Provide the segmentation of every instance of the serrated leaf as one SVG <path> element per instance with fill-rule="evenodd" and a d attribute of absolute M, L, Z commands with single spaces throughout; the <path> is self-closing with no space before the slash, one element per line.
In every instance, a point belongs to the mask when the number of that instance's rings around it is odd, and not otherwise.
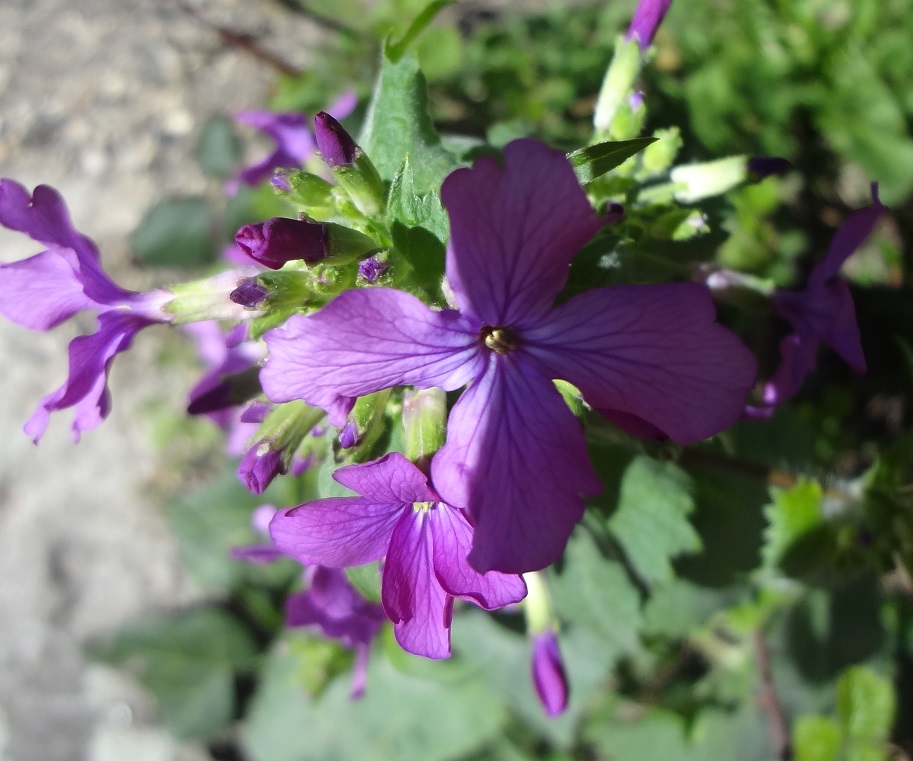
<path fill-rule="evenodd" d="M 241 142 L 234 130 L 233 124 L 230 119 L 220 114 L 211 116 L 202 129 L 196 148 L 196 158 L 205 174 L 221 179 L 225 179 L 233 173 L 243 157 L 243 150 Z"/>
<path fill-rule="evenodd" d="M 764 534 L 765 543 L 761 553 L 765 566 L 772 567 L 776 565 L 788 549 L 799 537 L 822 523 L 821 504 L 823 493 L 819 482 L 811 480 L 803 480 L 790 489 L 772 489 L 773 502 L 763 510 L 769 525 Z"/>
<path fill-rule="evenodd" d="M 192 196 L 166 200 L 155 204 L 146 214 L 138 227 L 130 236 L 130 244 L 137 257 L 144 263 L 151 266 L 183 267 L 188 268 L 199 267 L 214 260 L 217 248 L 211 237 L 211 221 L 206 201 L 201 197 Z"/>
<path fill-rule="evenodd" d="M 555 574 L 550 583 L 556 609 L 560 618 L 569 621 L 603 638 L 605 647 L 613 649 L 618 654 L 633 650 L 637 645 L 640 622 L 640 597 L 621 564 L 605 557 L 599 550 L 593 538 L 585 531 L 578 529 L 571 537 L 564 555 L 564 563 L 560 573 Z"/>
<path fill-rule="evenodd" d="M 384 180 L 392 181 L 407 155 L 413 164 L 415 188 L 419 193 L 438 187 L 446 174 L 457 165 L 455 158 L 444 149 L 428 115 L 426 85 L 414 55 L 406 54 L 396 64 L 384 58 L 359 142 Z"/>
<path fill-rule="evenodd" d="M 234 679 L 237 672 L 249 669 L 257 652 L 256 646 L 247 630 L 229 614 L 215 608 L 203 608 L 172 617 L 138 621 L 119 631 L 110 642 L 95 649 L 95 655 L 106 662 L 126 668 L 153 694 L 160 717 L 173 733 L 184 738 L 212 736 L 232 720 L 234 712 Z"/>
<path fill-rule="evenodd" d="M 662 462 L 641 456 L 634 459 L 627 468 L 622 479 L 618 507 L 608 522 L 608 527 L 622 545 L 629 560 L 638 574 L 646 583 L 666 582 L 673 578 L 672 559 L 683 553 L 696 552 L 702 548 L 700 538 L 687 519 L 694 507 L 691 480 L 687 473 L 673 463 Z"/>
<path fill-rule="evenodd" d="M 333 680 L 318 699 L 310 698 L 295 676 L 297 665 L 295 654 L 283 649 L 276 649 L 269 658 L 242 732 L 246 754 L 254 761 L 328 761 L 332 759 L 369 759 L 373 761 L 447 761 L 468 756 L 500 735 L 507 719 L 505 707 L 478 679 L 468 679 L 447 668 L 447 677 L 439 681 L 397 672 L 376 647 L 369 663 L 366 694 L 358 701 L 349 700 L 350 681 L 347 674 Z"/>
<path fill-rule="evenodd" d="M 582 184 L 586 184 L 607 173 L 657 140 L 653 137 L 640 137 L 627 140 L 604 142 L 582 148 L 572 152 L 567 157 L 573 166 L 579 180 Z"/>

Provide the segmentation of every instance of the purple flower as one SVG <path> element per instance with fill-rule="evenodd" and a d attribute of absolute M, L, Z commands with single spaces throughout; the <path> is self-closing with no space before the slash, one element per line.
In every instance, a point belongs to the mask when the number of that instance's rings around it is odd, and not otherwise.
<path fill-rule="evenodd" d="M 450 627 L 454 597 L 459 597 L 489 610 L 520 601 L 527 591 L 521 577 L 493 572 L 481 575 L 466 562 L 474 530 L 462 512 L 441 501 L 423 473 L 399 453 L 391 453 L 373 462 L 343 467 L 335 472 L 334 479 L 361 496 L 322 499 L 277 513 L 270 525 L 271 536 L 280 550 L 306 564 L 316 564 L 339 568 L 373 562 L 385 557 L 382 580 L 382 604 L 387 617 L 393 622 L 396 639 L 406 651 L 431 658 L 447 658 L 450 654 Z"/>
<path fill-rule="evenodd" d="M 865 372 L 866 366 L 852 298 L 848 284 L 837 276 L 842 265 L 869 236 L 885 210 L 877 195 L 877 187 L 872 185 L 873 204 L 850 214 L 835 233 L 826 256 L 817 263 L 810 272 L 805 289 L 801 291 L 777 290 L 772 297 L 774 310 L 792 325 L 794 331 L 780 343 L 781 363 L 773 377 L 766 385 L 763 392 L 763 406 L 747 408 L 748 417 L 763 417 L 770 414 L 774 407 L 798 393 L 806 375 L 815 369 L 817 351 L 820 344 L 828 345 L 858 373 Z"/>
<path fill-rule="evenodd" d="M 308 124 L 308 118 L 303 114 L 296 112 L 242 111 L 235 114 L 235 119 L 264 133 L 274 142 L 274 150 L 261 161 L 241 170 L 236 179 L 228 188 L 230 193 L 236 192 L 238 184 L 242 183 L 253 186 L 269 178 L 277 168 L 300 168 L 315 153 L 316 145 Z M 346 92 L 326 109 L 338 118 L 345 118 L 354 110 L 357 100 L 354 92 Z"/>
<path fill-rule="evenodd" d="M 235 237 L 236 244 L 254 261 L 271 269 L 279 269 L 288 262 L 294 260 L 303 260 L 310 264 L 323 260 L 329 255 L 329 231 L 326 225 L 315 222 L 278 217 L 259 223 L 246 225 L 240 228 Z"/>
<path fill-rule="evenodd" d="M 277 476 L 287 472 L 286 460 L 282 449 L 276 447 L 269 439 L 261 439 L 253 442 L 248 448 L 239 465 L 237 472 L 238 477 L 248 490 L 255 494 L 261 494 Z"/>
<path fill-rule="evenodd" d="M 37 442 L 46 429 L 51 411 L 74 407 L 73 437 L 77 441 L 81 432 L 96 427 L 110 412 L 110 397 L 107 385 L 107 374 L 113 357 L 129 348 L 136 333 L 150 324 L 168 322 L 174 318 L 162 309 L 174 296 L 165 290 L 140 293 L 126 290 L 113 283 L 102 269 L 96 244 L 73 228 L 65 202 L 55 190 L 47 186 L 38 186 L 30 197 L 26 188 L 10 179 L 0 180 L 0 225 L 25 234 L 47 247 L 45 251 L 21 261 L 0 265 L 3 287 L 0 293 L 0 313 L 12 321 L 33 330 L 46 331 L 84 310 L 94 310 L 98 313 L 98 328 L 92 335 L 76 337 L 69 345 L 69 377 L 61 387 L 44 398 L 23 429 Z"/>
<path fill-rule="evenodd" d="M 286 556 L 270 540 L 259 544 L 232 547 L 230 553 L 232 557 L 254 563 L 271 563 Z M 265 504 L 256 508 L 251 515 L 251 525 L 257 534 L 269 538 L 269 523 L 278 510 L 274 505 Z"/>
<path fill-rule="evenodd" d="M 339 641 L 345 646 L 354 650 L 356 658 L 350 699 L 357 699 L 363 695 L 366 681 L 367 663 L 371 643 L 386 619 L 382 606 L 366 601 L 352 586 L 341 569 L 312 566 L 306 572 L 308 589 L 290 596 L 286 602 L 286 625 L 292 627 L 312 626 L 318 628 L 325 636 Z"/>
<path fill-rule="evenodd" d="M 433 461 L 433 482 L 445 503 L 467 510 L 477 530 L 469 562 L 478 570 L 517 573 L 545 567 L 561 554 L 571 531 L 584 512 L 584 500 L 602 489 L 591 467 L 582 428 L 554 386 L 553 379 L 566 379 L 580 390 L 585 400 L 627 430 L 656 430 L 682 444 L 698 441 L 723 430 L 740 416 L 755 375 L 755 360 L 734 334 L 715 323 L 715 312 L 707 287 L 692 283 L 602 287 L 552 306 L 566 280 L 571 259 L 605 222 L 596 217 L 565 155 L 533 140 L 519 140 L 505 147 L 503 164 L 484 156 L 470 169 L 459 169 L 445 180 L 441 194 L 452 224 L 445 271 L 459 309 L 433 310 L 411 295 L 391 289 L 371 288 L 346 291 L 317 313 L 295 317 L 265 336 L 271 353 L 260 375 L 264 390 L 274 402 L 301 398 L 328 411 L 331 424 L 342 426 L 355 397 L 398 385 L 439 386 L 449 391 L 470 384 L 450 413 L 446 443 Z"/>
<path fill-rule="evenodd" d="M 624 38 L 628 40 L 634 39 L 643 50 L 647 49 L 650 45 L 658 28 L 671 5 L 672 0 L 640 0 L 636 8 L 634 15 Z"/>
<path fill-rule="evenodd" d="M 533 651 L 531 663 L 532 678 L 539 699 L 548 716 L 555 717 L 567 709 L 569 691 L 567 678 L 556 634 L 552 628 L 547 628 L 542 632 L 533 636 Z"/>

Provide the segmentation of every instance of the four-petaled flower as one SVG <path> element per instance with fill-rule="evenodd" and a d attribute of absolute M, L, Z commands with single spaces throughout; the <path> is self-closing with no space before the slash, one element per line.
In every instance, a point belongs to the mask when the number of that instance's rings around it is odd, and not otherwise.
<path fill-rule="evenodd" d="M 826 255 L 811 269 L 804 291 L 777 290 L 772 297 L 774 310 L 792 325 L 794 331 L 780 342 L 781 361 L 774 375 L 764 387 L 761 406 L 749 406 L 745 413 L 750 417 L 768 417 L 776 407 L 798 393 L 806 376 L 815 369 L 817 351 L 821 344 L 829 345 L 858 374 L 867 371 L 852 297 L 848 284 L 838 276 L 840 268 L 869 236 L 885 210 L 877 195 L 877 185 L 872 187 L 873 205 L 852 212 L 835 232 Z"/>
<path fill-rule="evenodd" d="M 342 427 L 355 397 L 402 384 L 451 390 L 470 384 L 450 413 L 446 444 L 434 458 L 431 477 L 443 503 L 466 510 L 476 527 L 470 562 L 476 570 L 518 573 L 546 567 L 561 554 L 571 530 L 583 515 L 584 500 L 602 489 L 590 465 L 583 430 L 552 382 L 562 378 L 577 387 L 590 405 L 630 432 L 666 436 L 680 443 L 696 442 L 722 430 L 738 419 L 755 376 L 755 359 L 735 335 L 715 322 L 715 309 L 706 287 L 691 283 L 600 287 L 554 306 L 575 253 L 605 224 L 593 211 L 565 155 L 534 140 L 520 140 L 505 147 L 503 165 L 490 155 L 448 176 L 441 193 L 452 224 L 445 271 L 459 309 L 433 310 L 410 294 L 382 287 L 348 290 L 315 314 L 293 317 L 266 336 L 270 355 L 260 377 L 267 396 L 277 402 L 299 399 L 328 410 L 330 423 Z"/>
<path fill-rule="evenodd" d="M 474 530 L 462 512 L 441 501 L 424 473 L 399 453 L 391 453 L 373 462 L 343 467 L 335 472 L 334 479 L 360 496 L 327 498 L 276 513 L 270 524 L 270 533 L 279 550 L 303 563 L 339 568 L 369 563 L 384 558 L 381 593 L 384 612 L 393 623 L 396 639 L 406 651 L 432 658 L 447 658 L 450 654 L 450 624 L 455 596 L 490 610 L 521 601 L 527 590 L 521 577 L 493 572 L 481 575 L 466 562 Z"/>
<path fill-rule="evenodd" d="M 173 317 L 161 308 L 174 297 L 167 289 L 142 293 L 126 290 L 112 282 L 102 269 L 96 245 L 73 227 L 64 201 L 54 189 L 44 185 L 36 187 L 32 195 L 19 183 L 5 179 L 0 181 L 0 225 L 25 234 L 48 249 L 25 260 L 1 265 L 0 313 L 12 321 L 32 330 L 47 331 L 84 310 L 98 311 L 98 329 L 91 335 L 77 337 L 69 344 L 69 377 L 61 387 L 44 398 L 25 426 L 24 431 L 37 442 L 45 432 L 51 411 L 74 407 L 75 416 L 72 428 L 74 439 L 78 439 L 81 432 L 96 427 L 110 412 L 110 397 L 107 386 L 107 373 L 113 357 L 129 348 L 136 333 L 148 325 L 172 321 Z"/>
<path fill-rule="evenodd" d="M 228 185 L 227 190 L 231 195 L 236 192 L 240 183 L 253 186 L 271 177 L 276 169 L 290 168 L 295 169 L 301 168 L 316 151 L 317 147 L 306 116 L 298 112 L 280 112 L 248 110 L 235 113 L 235 119 L 239 122 L 254 128 L 268 136 L 274 143 L 273 151 L 259 162 L 243 168 Z M 332 103 L 326 110 L 338 119 L 342 119 L 351 114 L 357 103 L 355 92 L 346 92 Z"/>

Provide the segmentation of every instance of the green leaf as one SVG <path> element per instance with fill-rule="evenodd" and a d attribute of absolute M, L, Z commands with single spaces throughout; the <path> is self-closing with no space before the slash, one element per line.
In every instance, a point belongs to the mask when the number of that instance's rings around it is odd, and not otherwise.
<path fill-rule="evenodd" d="M 384 53 L 387 59 L 394 63 L 398 62 L 410 45 L 427 27 L 442 9 L 451 4 L 456 0 L 432 0 L 419 14 L 410 25 L 400 40 L 395 43 L 388 39 L 384 46 Z"/>
<path fill-rule="evenodd" d="M 695 552 L 701 549 L 701 540 L 687 518 L 694 508 L 691 479 L 685 471 L 670 462 L 662 462 L 641 456 L 634 459 L 625 471 L 621 484 L 618 508 L 608 522 L 609 529 L 619 541 L 636 572 L 646 583 L 666 582 L 673 578 L 671 559 L 682 553 Z"/>
<path fill-rule="evenodd" d="M 234 716 L 234 680 L 236 672 L 249 669 L 257 652 L 255 644 L 245 628 L 229 614 L 214 608 L 203 608 L 172 617 L 138 621 L 119 631 L 110 642 L 95 648 L 93 654 L 102 660 L 129 670 L 154 696 L 160 717 L 172 732 L 181 737 L 210 737 L 229 723 Z"/>
<path fill-rule="evenodd" d="M 512 713 L 518 716 L 526 726 L 547 738 L 552 744 L 569 750 L 576 741 L 578 723 L 590 708 L 593 696 L 604 687 L 619 654 L 617 649 L 607 644 L 605 639 L 581 627 L 572 625 L 562 629 L 559 636 L 561 650 L 570 686 L 568 709 L 561 716 L 550 718 L 544 713 L 529 675 L 532 645 L 528 637 L 498 624 L 492 615 L 468 607 L 454 619 L 453 632 L 454 652 L 465 658 L 477 676 L 492 692 L 503 700 Z"/>
<path fill-rule="evenodd" d="M 202 266 L 214 260 L 217 248 L 211 236 L 211 225 L 209 212 L 205 199 L 195 196 L 171 199 L 159 202 L 148 211 L 138 227 L 130 236 L 130 245 L 139 259 L 146 265 L 190 268 Z"/>
<path fill-rule="evenodd" d="M 896 702 L 892 683 L 865 666 L 857 666 L 847 669 L 841 676 L 837 685 L 837 710 L 841 725 L 851 741 L 865 741 L 873 743 L 887 742 L 896 712 Z"/>
<path fill-rule="evenodd" d="M 773 501 L 764 512 L 769 524 L 764 534 L 765 543 L 761 554 L 766 566 L 773 567 L 778 564 L 792 544 L 807 532 L 820 525 L 823 519 L 821 505 L 823 494 L 820 484 L 812 480 L 802 480 L 790 489 L 772 489 Z"/>
<path fill-rule="evenodd" d="M 215 114 L 207 121 L 202 130 L 196 148 L 196 158 L 205 174 L 221 179 L 225 179 L 232 175 L 244 156 L 242 145 L 234 130 L 231 120 L 220 114 Z"/>
<path fill-rule="evenodd" d="M 467 756 L 500 736 L 508 716 L 503 705 L 478 679 L 467 679 L 455 670 L 445 669 L 447 676 L 439 681 L 398 672 L 375 647 L 368 670 L 366 695 L 359 701 L 349 700 L 350 680 L 348 674 L 334 680 L 317 700 L 308 696 L 296 677 L 297 661 L 294 653 L 279 647 L 270 656 L 241 733 L 246 753 L 254 761 L 329 761 L 333 759 L 369 759 L 373 761 L 446 761 Z"/>
<path fill-rule="evenodd" d="M 576 150 L 567 155 L 574 168 L 580 182 L 586 184 L 607 173 L 657 140 L 655 137 L 640 137 L 627 140 L 604 142 Z"/>
<path fill-rule="evenodd" d="M 273 570 L 267 566 L 253 566 L 231 557 L 230 552 L 232 547 L 265 542 L 265 537 L 256 537 L 250 525 L 251 515 L 256 507 L 267 500 L 260 495 L 253 495 L 239 483 L 234 472 L 227 472 L 204 488 L 172 501 L 166 508 L 171 527 L 178 539 L 185 568 L 194 581 L 204 589 L 218 591 L 234 588 L 245 578 L 252 574 L 259 575 L 269 574 Z"/>
<path fill-rule="evenodd" d="M 414 55 L 407 54 L 396 63 L 384 59 L 359 142 L 384 180 L 392 181 L 408 155 L 414 168 L 414 184 L 416 191 L 423 192 L 439 187 L 442 180 L 456 164 L 455 158 L 444 149 L 428 115 L 426 85 Z"/>
<path fill-rule="evenodd" d="M 794 761 L 839 761 L 842 742 L 842 735 L 840 727 L 833 720 L 819 716 L 802 716 L 797 719 L 794 729 Z"/>
<path fill-rule="evenodd" d="M 613 651 L 615 655 L 634 650 L 637 646 L 640 621 L 640 600 L 639 595 L 621 564 L 605 557 L 590 534 L 579 528 L 572 535 L 565 552 L 563 568 L 550 581 L 555 607 L 560 618 L 573 623 L 602 638 L 606 651 Z"/>

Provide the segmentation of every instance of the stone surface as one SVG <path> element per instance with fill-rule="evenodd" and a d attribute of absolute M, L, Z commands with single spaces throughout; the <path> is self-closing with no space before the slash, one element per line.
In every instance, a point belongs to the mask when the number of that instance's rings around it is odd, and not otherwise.
<path fill-rule="evenodd" d="M 115 408 L 107 422 L 74 445 L 69 436 L 69 413 L 54 414 L 48 434 L 37 447 L 19 430 L 41 397 L 61 383 L 66 373 L 66 342 L 93 322 L 82 319 L 42 335 L 0 321 L 0 576 L 0 761 L 197 761 L 208 757 L 201 748 L 177 744 L 156 724 L 154 710 L 140 690 L 114 671 L 87 662 L 81 646 L 141 614 L 178 608 L 199 597 L 183 574 L 154 486 L 156 457 L 144 408 L 161 399 L 180 410 L 193 373 L 149 372 L 167 329 L 150 329 L 137 338 L 134 351 L 115 360 L 111 383 Z M 124 285 L 141 289 L 151 277 L 131 267 L 126 237 L 153 202 L 173 193 L 219 192 L 218 184 L 202 175 L 191 160 L 198 131 L 212 113 L 262 106 L 275 73 L 261 62 L 225 47 L 212 31 L 166 0 L 5 0 L 0 5 L 0 174 L 30 186 L 47 182 L 64 193 L 77 227 L 98 242 L 106 268 Z M 207 19 L 260 35 L 266 46 L 300 67 L 316 31 L 309 23 L 266 3 L 216 0 L 197 6 Z M 0 261 L 14 260 L 38 252 L 28 239 L 0 230 Z"/>

